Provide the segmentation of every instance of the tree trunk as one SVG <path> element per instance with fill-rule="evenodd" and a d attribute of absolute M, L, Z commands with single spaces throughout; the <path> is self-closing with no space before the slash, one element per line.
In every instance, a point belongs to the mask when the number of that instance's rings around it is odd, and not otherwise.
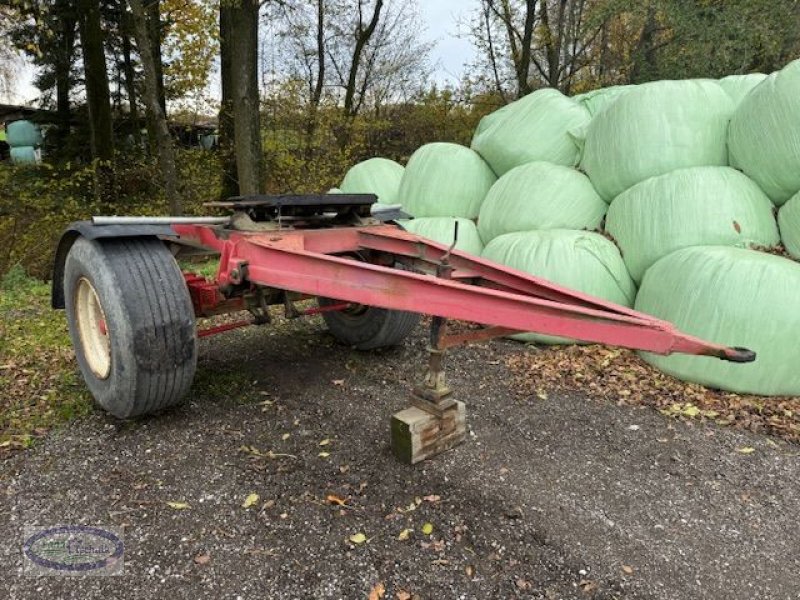
<path fill-rule="evenodd" d="M 70 96 L 72 82 L 71 71 L 75 48 L 75 31 L 76 21 L 73 10 L 63 0 L 56 5 L 60 20 L 59 49 L 55 57 L 54 67 L 56 88 L 56 106 L 58 125 L 57 131 L 58 147 L 59 152 L 63 151 L 69 138 L 71 123 Z"/>
<path fill-rule="evenodd" d="M 174 215 L 179 215 L 183 213 L 182 201 L 178 190 L 176 165 L 173 144 L 169 131 L 165 114 L 159 102 L 156 68 L 148 32 L 147 22 L 141 0 L 129 0 L 133 15 L 135 35 L 140 52 L 140 56 L 144 73 L 144 87 L 146 103 L 153 118 L 156 131 L 157 147 L 159 163 L 170 211 Z"/>
<path fill-rule="evenodd" d="M 258 194 L 261 190 L 261 174 L 262 152 L 260 124 L 260 104 L 258 84 L 258 28 L 259 0 L 240 0 L 231 9 L 231 30 L 236 33 L 231 38 L 231 63 L 230 67 L 234 120 L 235 151 L 240 195 Z"/>
<path fill-rule="evenodd" d="M 365 47 L 369 42 L 373 35 L 377 27 L 383 5 L 383 0 L 376 0 L 376 2 L 371 19 L 365 28 L 361 13 L 362 9 L 362 0 L 358 0 L 359 18 L 355 34 L 356 38 L 356 44 L 354 49 L 345 93 L 344 106 L 345 114 L 349 117 L 355 116 L 356 112 L 354 105 L 358 74 Z"/>
<path fill-rule="evenodd" d="M 112 163 L 114 156 L 113 129 L 108 78 L 105 55 L 104 38 L 101 23 L 99 0 L 80 0 L 80 32 L 83 54 L 85 83 L 90 125 L 92 158 L 99 161 L 96 168 L 95 195 L 100 203 L 110 203 L 113 199 L 113 167 Z"/>
<path fill-rule="evenodd" d="M 219 133 L 219 150 L 223 170 L 222 174 L 221 199 L 226 199 L 239 194 L 239 189 L 235 150 L 235 135 L 233 109 L 232 84 L 232 38 L 233 34 L 231 8 L 230 3 L 221 2 L 219 11 L 221 83 L 221 101 L 218 121 Z"/>
<path fill-rule="evenodd" d="M 317 60 L 317 66 L 316 81 L 313 88 L 306 126 L 306 135 L 304 157 L 308 165 L 313 159 L 313 144 L 317 130 L 318 112 L 324 89 L 324 83 L 326 68 L 326 52 L 324 35 L 325 31 L 325 0 L 317 0 L 316 48 Z"/>
<path fill-rule="evenodd" d="M 151 53 L 154 60 L 155 78 L 158 100 L 164 114 L 167 115 L 161 45 L 162 41 L 162 29 L 160 5 L 160 0 L 148 0 L 146 7 L 148 34 L 150 42 Z"/>
<path fill-rule="evenodd" d="M 138 145 L 141 139 L 140 131 L 141 127 L 139 120 L 138 101 L 135 83 L 135 74 L 132 61 L 132 50 L 131 37 L 134 33 L 129 13 L 123 9 L 121 16 L 121 32 L 123 59 L 123 70 L 126 92 L 128 97 L 129 109 L 129 117 L 132 124 L 132 132 L 134 140 Z"/>

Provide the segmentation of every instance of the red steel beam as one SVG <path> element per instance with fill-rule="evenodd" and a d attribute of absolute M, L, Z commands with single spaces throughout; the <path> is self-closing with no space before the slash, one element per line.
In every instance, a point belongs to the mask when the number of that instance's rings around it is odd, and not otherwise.
<path fill-rule="evenodd" d="M 703 341 L 677 331 L 671 324 L 637 312 L 551 283 L 545 280 L 456 251 L 449 254 L 448 265 L 464 276 L 474 276 L 478 285 L 388 267 L 330 254 L 349 254 L 371 250 L 385 253 L 390 260 L 404 257 L 440 267 L 448 247 L 386 225 L 355 228 L 335 228 L 324 230 L 298 230 L 254 233 L 218 230 L 207 226 L 175 225 L 174 230 L 183 238 L 221 252 L 218 284 L 247 282 L 308 295 L 334 298 L 341 301 L 475 322 L 491 327 L 482 337 L 509 331 L 527 331 L 666 354 L 677 352 L 715 356 L 732 360 L 752 360 L 752 354 Z"/>
<path fill-rule="evenodd" d="M 334 256 L 322 255 L 271 244 L 259 238 L 237 246 L 237 258 L 248 262 L 247 273 L 249 281 L 262 285 L 388 309 L 416 312 L 521 331 L 535 331 L 539 333 L 666 354 L 686 348 L 692 353 L 726 356 L 726 348 L 679 334 L 670 324 L 635 313 L 631 316 L 550 301 L 521 294 L 491 289 Z"/>

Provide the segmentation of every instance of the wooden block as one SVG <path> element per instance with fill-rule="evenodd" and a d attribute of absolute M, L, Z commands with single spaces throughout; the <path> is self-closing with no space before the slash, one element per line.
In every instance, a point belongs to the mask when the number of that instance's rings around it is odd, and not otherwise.
<path fill-rule="evenodd" d="M 441 417 L 423 410 L 415 405 L 393 415 L 391 422 L 391 443 L 393 452 L 398 459 L 408 464 L 414 464 L 453 448 L 465 440 L 466 432 L 465 403 L 455 401 L 451 408 L 444 411 Z"/>

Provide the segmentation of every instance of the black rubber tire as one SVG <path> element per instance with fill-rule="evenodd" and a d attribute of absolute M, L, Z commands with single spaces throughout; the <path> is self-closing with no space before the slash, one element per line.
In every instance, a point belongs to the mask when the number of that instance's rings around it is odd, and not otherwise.
<path fill-rule="evenodd" d="M 78 238 L 66 258 L 64 286 L 67 321 L 78 364 L 88 387 L 97 402 L 112 415 L 124 419 L 154 412 L 179 403 L 191 386 L 197 363 L 197 335 L 193 308 L 185 281 L 173 256 L 162 242 L 154 238 L 137 238 L 94 241 Z M 80 279 L 86 278 L 94 289 L 105 318 L 110 350 L 110 368 L 107 378 L 98 377 L 87 362 L 76 320 L 76 293 Z"/>
<path fill-rule="evenodd" d="M 356 307 L 352 310 L 326 312 L 322 313 L 327 326 L 332 335 L 340 342 L 360 350 L 370 350 L 399 345 L 410 334 L 420 321 L 421 314 L 371 307 Z M 317 300 L 321 307 L 341 303 L 339 301 L 321 297 Z"/>

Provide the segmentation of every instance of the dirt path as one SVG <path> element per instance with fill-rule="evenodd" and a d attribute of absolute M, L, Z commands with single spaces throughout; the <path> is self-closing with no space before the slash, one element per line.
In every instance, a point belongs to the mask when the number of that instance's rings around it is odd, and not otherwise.
<path fill-rule="evenodd" d="M 121 426 L 97 412 L 0 465 L 1 598 L 365 598 L 380 581 L 392 600 L 404 591 L 426 599 L 487 598 L 800 599 L 800 448 L 750 434 L 674 423 L 648 409 L 622 408 L 580 397 L 518 398 L 509 391 L 504 356 L 520 347 L 505 342 L 459 350 L 450 365 L 451 383 L 468 405 L 469 441 L 457 450 L 412 469 L 395 462 L 388 449 L 388 417 L 405 405 L 405 393 L 418 368 L 424 345 L 422 331 L 404 348 L 381 354 L 358 354 L 336 346 L 314 325 L 297 325 L 293 335 L 252 331 L 229 334 L 204 345 L 201 369 L 222 374 L 221 380 L 239 391 L 229 394 L 219 384 L 212 393 L 159 417 Z M 125 526 L 125 575 L 114 578 L 29 578 L 21 575 L 22 527 L 63 523 Z M 241 504 L 251 492 L 260 495 L 258 505 L 246 510 Z M 325 501 L 330 493 L 346 501 L 344 510 Z M 358 532 L 369 539 L 360 546 L 347 541 Z M 185 501 L 191 508 L 174 510 L 167 501 Z M 405 542 L 396 539 L 404 529 L 414 529 Z M 421 532 L 425 523 L 434 525 L 430 537 Z"/>

